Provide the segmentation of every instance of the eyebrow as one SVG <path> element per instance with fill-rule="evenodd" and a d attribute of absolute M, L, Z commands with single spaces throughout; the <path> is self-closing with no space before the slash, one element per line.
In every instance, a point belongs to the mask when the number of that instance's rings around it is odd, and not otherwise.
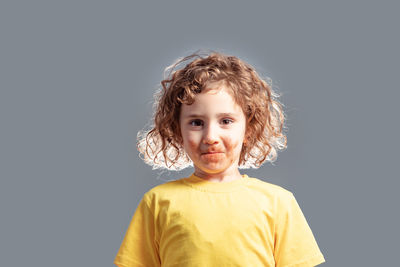
<path fill-rule="evenodd" d="M 235 117 L 238 115 L 234 113 L 218 113 L 217 116 L 220 117 Z M 190 118 L 199 118 L 204 117 L 204 115 L 196 114 L 191 114 L 183 117 Z"/>

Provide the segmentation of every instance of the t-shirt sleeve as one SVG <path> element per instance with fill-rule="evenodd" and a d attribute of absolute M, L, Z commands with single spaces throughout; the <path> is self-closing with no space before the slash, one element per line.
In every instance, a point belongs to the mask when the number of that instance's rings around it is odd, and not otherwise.
<path fill-rule="evenodd" d="M 140 266 L 160 266 L 159 249 L 158 243 L 156 237 L 157 233 L 156 224 L 153 213 L 150 209 L 145 196 L 139 204 L 132 218 L 121 245 L 117 254 L 114 260 L 114 264 L 121 267 Z"/>
<path fill-rule="evenodd" d="M 287 191 L 279 196 L 276 203 L 276 215 L 274 249 L 274 254 L 276 265 L 278 267 L 309 267 L 318 265 L 326 261 L 318 246 L 311 230 L 294 196 L 291 192 Z"/>

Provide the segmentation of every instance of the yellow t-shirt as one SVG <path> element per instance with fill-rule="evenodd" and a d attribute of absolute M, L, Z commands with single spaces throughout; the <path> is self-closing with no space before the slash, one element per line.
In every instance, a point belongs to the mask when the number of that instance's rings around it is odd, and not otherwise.
<path fill-rule="evenodd" d="M 308 267 L 317 265 L 325 261 L 305 218 L 295 198 L 291 192 L 279 186 L 243 175 L 241 179 L 230 182 L 212 182 L 193 176 L 169 182 L 155 187 L 144 195 L 133 216 L 122 243 L 114 261 L 117 266 L 140 266 L 153 267 L 157 266 L 170 267 L 174 266 L 197 267 L 249 266 L 254 267 L 263 266 Z"/>

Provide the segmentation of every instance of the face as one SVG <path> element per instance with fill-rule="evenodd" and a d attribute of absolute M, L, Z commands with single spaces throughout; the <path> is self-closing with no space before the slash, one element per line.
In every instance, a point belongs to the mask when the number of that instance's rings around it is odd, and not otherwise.
<path fill-rule="evenodd" d="M 194 99 L 194 103 L 190 105 L 182 104 L 180 118 L 180 126 L 183 142 L 183 146 L 186 152 L 193 162 L 195 169 L 195 174 L 201 178 L 239 176 L 238 165 L 246 130 L 246 118 L 240 106 L 236 104 L 228 89 L 221 83 L 210 86 L 201 93 L 196 95 Z"/>

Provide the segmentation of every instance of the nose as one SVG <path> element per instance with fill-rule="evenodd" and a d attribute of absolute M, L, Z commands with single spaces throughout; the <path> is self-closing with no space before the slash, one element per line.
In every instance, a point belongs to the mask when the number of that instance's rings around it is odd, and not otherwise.
<path fill-rule="evenodd" d="M 204 129 L 203 140 L 204 143 L 210 145 L 219 143 L 218 142 L 218 130 L 216 126 L 212 124 L 208 124 Z"/>

